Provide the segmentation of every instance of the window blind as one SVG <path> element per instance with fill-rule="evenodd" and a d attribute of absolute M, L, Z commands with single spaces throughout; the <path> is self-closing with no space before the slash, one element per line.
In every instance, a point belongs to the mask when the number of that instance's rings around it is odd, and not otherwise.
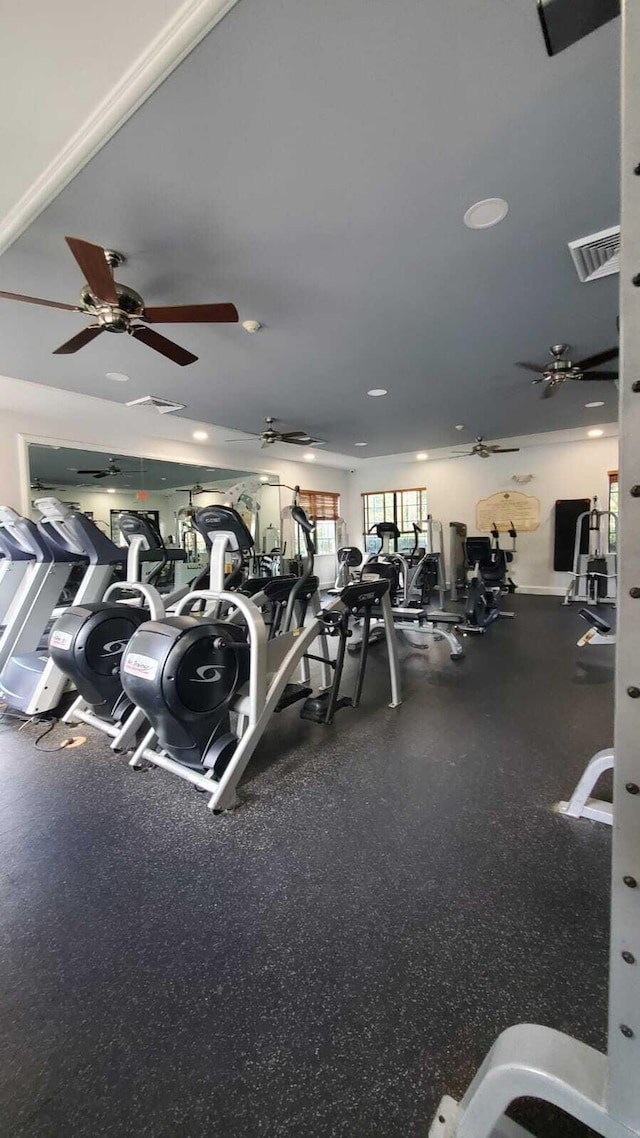
<path fill-rule="evenodd" d="M 339 494 L 333 492 L 301 490 L 299 498 L 300 504 L 308 516 L 315 521 L 322 520 L 336 520 L 339 516 Z"/>

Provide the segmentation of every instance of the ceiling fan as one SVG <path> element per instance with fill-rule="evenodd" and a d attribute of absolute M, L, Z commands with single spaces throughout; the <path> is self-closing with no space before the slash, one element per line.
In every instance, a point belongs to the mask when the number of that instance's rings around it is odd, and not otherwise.
<path fill-rule="evenodd" d="M 316 439 L 304 431 L 292 431 L 284 432 L 274 429 L 273 423 L 280 421 L 272 417 L 265 417 L 266 429 L 258 433 L 249 433 L 251 438 L 243 439 L 230 439 L 226 442 L 248 442 L 255 438 L 261 440 L 261 447 L 264 448 L 279 442 L 308 447 L 313 446 L 324 445 L 324 440 Z"/>
<path fill-rule="evenodd" d="M 575 363 L 565 357 L 569 350 L 569 345 L 557 344 L 550 347 L 552 359 L 548 365 L 542 365 L 526 362 L 518 362 L 518 366 L 537 373 L 537 378 L 533 380 L 533 384 L 546 383 L 541 398 L 546 399 L 551 397 L 567 379 L 582 381 L 609 381 L 618 379 L 618 371 L 595 371 L 600 365 L 618 358 L 619 348 L 612 348 L 584 359 Z"/>
<path fill-rule="evenodd" d="M 108 466 L 103 468 L 95 469 L 79 469 L 74 472 L 79 475 L 91 475 L 96 479 L 100 479 L 108 477 L 116 477 L 120 475 L 137 475 L 146 473 L 146 470 L 124 470 L 115 464 L 114 459 L 110 459 Z"/>
<path fill-rule="evenodd" d="M 34 491 L 41 491 L 39 492 L 50 491 L 56 488 L 52 486 L 44 485 L 42 480 L 39 476 L 35 476 L 33 480 L 30 485 L 30 489 Z"/>
<path fill-rule="evenodd" d="M 520 447 L 510 448 L 503 448 L 498 445 L 486 443 L 482 436 L 477 436 L 475 444 L 471 450 L 450 456 L 453 458 L 458 458 L 471 456 L 475 456 L 486 459 L 497 453 L 512 453 L 519 451 Z"/>
<path fill-rule="evenodd" d="M 113 270 L 125 262 L 125 257 L 116 252 L 68 235 L 65 239 L 87 282 L 80 293 L 80 305 L 71 305 L 0 290 L 0 297 L 64 310 L 80 312 L 93 317 L 95 321 L 55 350 L 53 354 L 69 354 L 77 351 L 105 331 L 116 333 L 127 333 L 181 366 L 194 362 L 198 357 L 146 325 L 157 323 L 222 323 L 239 321 L 235 305 L 228 303 L 146 307 L 143 298 L 133 289 L 114 281 Z"/>

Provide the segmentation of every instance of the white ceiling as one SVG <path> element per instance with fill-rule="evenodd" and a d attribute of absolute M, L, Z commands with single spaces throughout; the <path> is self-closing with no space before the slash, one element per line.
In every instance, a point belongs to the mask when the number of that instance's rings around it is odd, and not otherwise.
<path fill-rule="evenodd" d="M 579 358 L 616 344 L 617 277 L 580 285 L 566 242 L 618 222 L 618 154 L 619 20 L 614 21 L 551 60 L 545 54 L 533 0 L 405 0 L 398 6 L 383 0 L 241 0 L 0 260 L 0 288 L 74 302 L 81 280 L 63 241 L 68 232 L 123 250 L 130 258 L 118 277 L 141 291 L 148 303 L 234 300 L 242 317 L 262 320 L 265 330 L 251 337 L 237 327 L 171 326 L 164 331 L 201 357 L 183 370 L 126 337 L 104 336 L 75 356 L 55 357 L 50 352 L 82 326 L 77 315 L 0 301 L 0 371 L 27 380 L 123 402 L 151 392 L 181 400 L 190 419 L 253 431 L 269 413 L 327 440 L 327 449 L 360 458 L 355 441 L 368 441 L 367 456 L 446 447 L 484 435 L 490 439 L 592 425 L 585 401 L 603 399 L 602 420 L 615 418 L 615 385 L 567 383 L 555 399 L 542 402 L 516 359 L 545 360 L 549 343 L 568 341 Z M 511 205 L 507 219 L 494 229 L 476 233 L 463 227 L 462 213 L 474 200 L 503 195 Z M 103 378 L 108 370 L 130 374 L 126 389 Z M 366 398 L 370 387 L 388 387 L 386 399 Z"/>

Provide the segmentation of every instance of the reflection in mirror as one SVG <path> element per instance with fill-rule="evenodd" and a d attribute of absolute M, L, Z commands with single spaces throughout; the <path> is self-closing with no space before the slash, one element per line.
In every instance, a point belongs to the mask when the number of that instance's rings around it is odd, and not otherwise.
<path fill-rule="evenodd" d="M 166 545 L 182 547 L 187 555 L 187 562 L 175 564 L 175 586 L 179 587 L 205 566 L 207 557 L 204 542 L 191 523 L 195 510 L 211 503 L 226 503 L 237 509 L 254 537 L 256 560 L 265 557 L 265 565 L 273 551 L 280 551 L 280 493 L 277 475 L 196 465 L 40 444 L 29 444 L 30 491 L 31 515 L 35 520 L 40 516 L 36 504 L 39 497 L 54 496 L 90 517 L 117 545 L 125 544 L 118 526 L 118 517 L 123 511 L 143 514 L 158 528 Z"/>

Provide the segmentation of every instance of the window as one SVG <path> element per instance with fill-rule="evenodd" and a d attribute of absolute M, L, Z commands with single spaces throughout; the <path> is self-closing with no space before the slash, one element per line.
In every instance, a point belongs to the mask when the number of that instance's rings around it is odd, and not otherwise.
<path fill-rule="evenodd" d="M 309 518 L 315 522 L 315 532 L 314 537 L 317 556 L 333 556 L 336 552 L 336 523 L 339 516 L 339 495 L 333 492 L 301 490 L 299 497 L 300 504 Z M 296 525 L 296 537 L 297 551 L 301 553 L 303 545 L 300 529 Z"/>
<path fill-rule="evenodd" d="M 411 551 L 414 545 L 414 532 L 412 527 L 414 522 L 418 524 L 427 517 L 427 493 L 425 487 L 363 494 L 364 534 L 365 551 L 374 553 L 379 551 L 379 539 L 368 531 L 376 524 L 385 520 L 396 524 L 401 534 L 400 538 L 394 543 L 395 551 L 403 553 Z"/>
<path fill-rule="evenodd" d="M 616 552 L 617 546 L 616 540 L 617 536 L 618 500 L 618 495 L 619 491 L 618 484 L 618 471 L 609 471 L 609 498 L 608 509 L 615 516 L 609 518 L 609 548 L 611 552 Z"/>

